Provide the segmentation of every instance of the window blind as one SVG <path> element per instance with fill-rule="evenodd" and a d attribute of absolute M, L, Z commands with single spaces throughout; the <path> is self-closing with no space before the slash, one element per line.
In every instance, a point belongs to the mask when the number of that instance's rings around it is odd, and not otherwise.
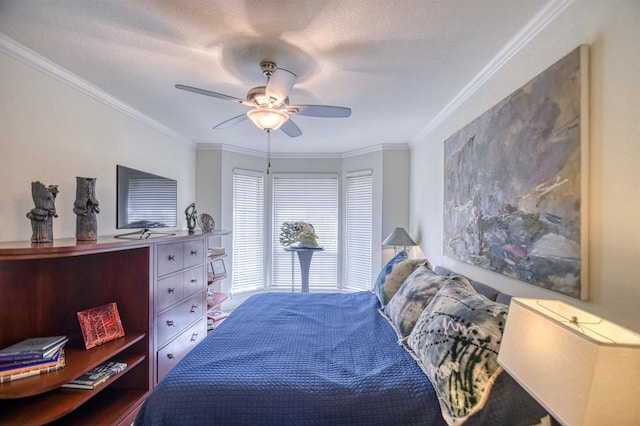
<path fill-rule="evenodd" d="M 265 228 L 264 205 L 264 177 L 262 173 L 242 170 L 234 170 L 233 175 L 233 244 L 232 267 L 232 293 L 239 293 L 261 289 L 265 288 L 265 273 L 264 258 L 265 246 L 264 242 Z"/>
<path fill-rule="evenodd" d="M 336 289 L 338 281 L 337 243 L 338 239 L 338 200 L 339 196 L 337 175 L 296 175 L 274 174 L 273 179 L 272 208 L 273 209 L 272 276 L 272 289 L 292 289 L 292 268 L 291 253 L 284 251 L 279 238 L 281 227 L 284 222 L 303 221 L 312 224 L 318 239 L 318 245 L 325 249 L 322 251 L 314 252 L 309 273 L 309 286 L 311 290 Z M 299 292 L 301 282 L 299 262 L 296 256 L 293 269 L 296 288 Z"/>
<path fill-rule="evenodd" d="M 372 238 L 373 203 L 373 183 L 371 170 L 364 171 L 347 174 L 345 185 L 345 199 L 346 218 L 345 231 L 346 235 L 345 254 L 345 288 L 351 290 L 367 290 L 371 288 Z"/>

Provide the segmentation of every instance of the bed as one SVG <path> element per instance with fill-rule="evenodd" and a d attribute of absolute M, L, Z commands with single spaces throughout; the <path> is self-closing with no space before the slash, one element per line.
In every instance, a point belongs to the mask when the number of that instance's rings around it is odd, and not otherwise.
<path fill-rule="evenodd" d="M 397 331 L 380 311 L 380 300 L 374 293 L 366 291 L 347 294 L 330 293 L 314 294 L 265 293 L 252 296 L 235 310 L 226 320 L 178 363 L 150 394 L 137 416 L 135 425 L 412 425 L 446 425 L 434 387 L 413 355 L 399 343 Z M 495 383 L 489 399 L 482 410 L 469 418 L 466 424 L 503 425 L 533 424 L 543 415 L 533 400 L 506 374 L 501 374 Z M 527 417 L 533 406 L 534 415 Z"/>

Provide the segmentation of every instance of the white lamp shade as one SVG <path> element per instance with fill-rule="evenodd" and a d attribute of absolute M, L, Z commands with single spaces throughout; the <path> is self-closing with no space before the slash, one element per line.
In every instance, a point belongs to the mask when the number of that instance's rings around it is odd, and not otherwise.
<path fill-rule="evenodd" d="M 640 335 L 560 301 L 512 298 L 498 359 L 499 364 L 535 398 L 543 405 L 556 420 L 565 425 L 640 425 L 640 405 L 637 400 L 640 389 Z M 577 324 L 565 320 L 577 318 Z"/>
<path fill-rule="evenodd" d="M 400 227 L 396 227 L 393 232 L 386 237 L 382 244 L 382 245 L 387 246 L 401 246 L 405 247 L 417 245 L 413 239 L 409 235 L 404 228 Z"/>
<path fill-rule="evenodd" d="M 274 108 L 266 107 L 253 108 L 247 112 L 247 115 L 252 122 L 258 127 L 264 130 L 276 130 L 284 124 L 289 118 L 288 114 L 285 112 Z"/>

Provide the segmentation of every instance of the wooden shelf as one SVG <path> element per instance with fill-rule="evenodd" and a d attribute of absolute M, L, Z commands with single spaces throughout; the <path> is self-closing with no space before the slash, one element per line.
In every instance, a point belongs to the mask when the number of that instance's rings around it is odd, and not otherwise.
<path fill-rule="evenodd" d="M 91 400 L 82 406 L 81 409 L 74 411 L 71 415 L 65 416 L 63 420 L 53 423 L 68 426 L 81 426 L 103 424 L 107 425 L 116 424 L 120 424 L 128 426 L 132 425 L 135 415 L 141 406 L 148 393 L 141 389 L 116 389 L 106 388 L 100 396 Z M 94 419 L 100 419 L 99 423 Z M 123 407 L 128 407 L 124 411 Z"/>
<path fill-rule="evenodd" d="M 88 364 L 76 363 L 69 371 L 65 371 L 66 367 L 62 370 L 8 383 L 10 385 L 22 385 L 22 390 L 29 389 L 31 395 L 38 395 L 25 399 L 15 395 L 15 399 L 0 401 L 0 424 L 6 425 L 15 424 L 45 424 L 56 420 L 70 413 L 104 390 L 108 389 L 111 384 L 125 376 L 128 372 L 144 361 L 145 357 L 138 354 L 117 356 L 112 359 L 127 363 L 127 368 L 95 389 L 90 390 L 63 389 L 59 386 L 77 377 L 85 371 L 81 366 Z M 58 385 L 52 390 L 42 393 L 48 383 Z M 92 360 L 99 359 L 99 354 L 88 357 Z M 126 345 L 120 345 L 120 349 L 124 349 Z M 135 340 L 131 339 L 129 344 Z M 36 382 L 45 382 L 45 384 Z M 105 355 L 106 351 L 102 351 Z M 38 392 L 34 392 L 37 388 Z"/>
<path fill-rule="evenodd" d="M 56 371 L 10 382 L 0 384 L 0 399 L 14 399 L 28 397 L 44 393 L 57 388 L 81 375 L 90 369 L 106 361 L 145 337 L 144 333 L 133 336 L 126 336 L 88 350 L 65 344 L 65 367 Z"/>
<path fill-rule="evenodd" d="M 29 337 L 65 335 L 70 339 L 65 346 L 65 367 L 57 371 L 0 384 L 0 425 L 35 425 L 59 422 L 66 425 L 71 418 L 84 418 L 83 424 L 118 424 L 120 419 L 128 421 L 133 407 L 141 404 L 152 388 L 151 340 L 153 303 L 150 297 L 150 288 L 153 277 L 151 268 L 154 246 L 148 241 L 128 241 L 104 238 L 97 242 L 82 244 L 72 240 L 59 240 L 47 245 L 0 243 L 0 323 L 9 325 L 0 329 L 0 347 L 4 347 Z M 76 312 L 112 302 L 116 303 L 127 335 L 86 351 Z M 127 368 L 94 390 L 70 391 L 59 387 L 105 361 L 127 362 Z M 107 416 L 95 411 L 92 406 L 111 407 Z"/>

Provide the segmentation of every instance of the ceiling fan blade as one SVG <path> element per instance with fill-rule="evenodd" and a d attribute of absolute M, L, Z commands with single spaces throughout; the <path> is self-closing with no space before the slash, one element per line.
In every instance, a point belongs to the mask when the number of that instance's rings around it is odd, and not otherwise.
<path fill-rule="evenodd" d="M 351 116 L 351 109 L 346 107 L 319 105 L 297 105 L 295 106 L 288 106 L 286 109 L 288 113 L 306 116 L 330 118 L 345 118 Z"/>
<path fill-rule="evenodd" d="M 292 89 L 297 77 L 295 74 L 285 69 L 277 68 L 270 77 L 267 84 L 265 92 L 268 99 L 271 99 L 274 105 L 279 106 L 285 101 Z"/>
<path fill-rule="evenodd" d="M 220 123 L 213 127 L 213 129 L 223 129 L 242 122 L 246 120 L 249 117 L 245 114 L 241 114 L 241 115 L 236 116 Z"/>
<path fill-rule="evenodd" d="M 283 124 L 280 128 L 284 133 L 293 138 L 300 136 L 302 133 L 299 127 L 290 119 Z"/>
<path fill-rule="evenodd" d="M 244 104 L 246 102 L 245 100 L 222 94 L 215 92 L 210 91 L 203 89 L 193 87 L 180 84 L 176 84 L 175 87 L 178 89 L 188 91 L 195 93 L 212 97 L 225 100 L 228 100 Z"/>

